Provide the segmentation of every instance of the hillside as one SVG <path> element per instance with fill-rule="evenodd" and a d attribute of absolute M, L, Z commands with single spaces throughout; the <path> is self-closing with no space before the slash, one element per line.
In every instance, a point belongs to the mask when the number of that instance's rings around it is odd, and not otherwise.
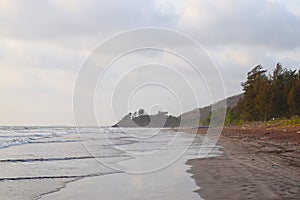
<path fill-rule="evenodd" d="M 198 108 L 188 112 L 184 113 L 180 116 L 176 117 L 169 115 L 165 112 L 160 112 L 154 115 L 149 115 L 142 112 L 142 113 L 132 115 L 132 113 L 129 113 L 125 116 L 117 123 L 112 127 L 169 127 L 178 127 L 182 121 L 185 126 L 189 127 L 194 126 L 208 117 L 211 111 L 211 105 L 202 108 Z M 230 108 L 236 106 L 239 100 L 243 98 L 243 94 L 239 94 L 218 102 L 215 105 L 217 106 L 223 104 L 225 100 L 227 104 L 227 108 Z M 200 111 L 200 120 L 198 117 Z M 142 110 L 144 109 L 139 109 Z"/>
<path fill-rule="evenodd" d="M 211 105 L 204 107 L 195 109 L 191 111 L 184 113 L 178 117 L 180 118 L 183 123 L 184 121 L 185 126 L 193 126 L 199 122 L 199 121 L 201 122 L 208 117 L 209 117 L 211 110 Z M 216 106 L 224 104 L 224 100 L 227 105 L 227 108 L 231 108 L 237 105 L 237 104 L 242 97 L 243 99 L 244 94 L 243 93 L 241 94 L 235 95 L 228 98 L 220 101 L 215 104 Z M 199 117 L 199 112 L 200 114 L 200 120 Z"/>
<path fill-rule="evenodd" d="M 165 112 L 158 112 L 157 114 L 153 115 L 149 115 L 144 113 L 140 113 L 140 114 L 134 116 L 130 113 L 124 117 L 119 122 L 112 126 L 115 127 L 146 127 L 150 128 L 161 127 L 178 127 L 180 124 L 180 119 L 176 117 L 169 115 Z"/>

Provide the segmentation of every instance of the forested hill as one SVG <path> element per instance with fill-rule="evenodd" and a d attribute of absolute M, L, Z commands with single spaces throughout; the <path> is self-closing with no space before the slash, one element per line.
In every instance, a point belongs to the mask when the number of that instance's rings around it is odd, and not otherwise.
<path fill-rule="evenodd" d="M 151 128 L 160 127 L 179 127 L 180 123 L 180 118 L 175 117 L 171 115 L 168 115 L 167 112 L 161 112 L 161 111 L 154 115 L 149 115 L 145 113 L 144 109 L 139 109 L 139 112 L 129 113 L 118 122 L 117 124 L 113 125 L 113 127 L 149 127 L 147 128 L 153 127 Z"/>
<path fill-rule="evenodd" d="M 195 126 L 195 124 L 201 123 L 198 125 L 202 125 L 206 123 L 203 123 L 210 117 L 211 111 L 211 105 L 203 107 L 195 109 L 191 111 L 183 113 L 180 117 L 181 121 L 186 125 L 184 126 Z M 223 105 L 225 100 L 227 107 L 228 108 L 230 109 L 235 107 L 242 98 L 243 98 L 244 94 L 243 93 L 241 94 L 235 95 L 215 103 L 216 105 L 220 104 Z"/>
<path fill-rule="evenodd" d="M 184 113 L 177 117 L 172 116 L 167 114 L 167 112 L 159 112 L 155 115 L 150 115 L 146 114 L 144 110 L 140 108 L 139 112 L 129 113 L 125 116 L 117 123 L 112 127 L 178 127 L 182 121 L 185 127 L 190 127 L 194 126 L 200 122 L 200 125 L 208 118 L 211 112 L 211 105 L 204 107 L 200 108 Z M 239 94 L 220 101 L 215 104 L 223 104 L 226 100 L 227 108 L 234 108 L 243 97 L 243 94 Z M 200 114 L 200 120 L 199 117 L 199 112 Z"/>

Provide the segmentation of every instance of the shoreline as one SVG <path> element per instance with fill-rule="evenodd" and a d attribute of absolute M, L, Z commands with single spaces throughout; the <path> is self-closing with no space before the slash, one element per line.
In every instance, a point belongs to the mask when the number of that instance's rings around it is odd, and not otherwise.
<path fill-rule="evenodd" d="M 196 158 L 190 155 L 181 156 L 176 162 L 169 163 L 167 167 L 159 168 L 152 171 L 146 171 L 142 173 L 134 173 L 134 172 L 113 174 L 106 176 L 98 176 L 85 178 L 68 183 L 58 191 L 56 191 L 39 196 L 39 199 L 81 199 L 85 198 L 92 199 L 120 199 L 121 196 L 124 199 L 192 199 L 202 199 L 200 196 L 192 191 L 199 189 L 191 177 L 186 171 L 191 167 L 185 164 L 189 158 Z M 159 161 L 163 159 L 165 160 L 170 157 L 169 151 L 160 151 L 160 153 L 154 154 L 147 160 L 142 156 L 131 159 L 118 162 L 115 164 L 122 166 L 126 169 L 130 167 L 139 166 L 144 168 L 152 163 L 146 161 L 153 161 L 152 165 L 156 163 L 160 165 Z M 185 133 L 183 138 L 178 140 L 176 146 L 181 153 L 181 148 L 185 149 L 185 143 L 187 139 L 194 138 L 193 134 Z M 160 134 L 164 137 L 157 141 L 164 141 L 170 137 L 174 138 L 173 132 L 168 131 L 170 135 L 164 134 Z M 196 149 L 191 148 L 190 153 L 194 154 Z M 144 149 L 143 144 L 142 149 Z"/>
<path fill-rule="evenodd" d="M 192 166 L 187 172 L 191 174 L 199 189 L 195 191 L 204 199 L 281 199 L 297 199 L 300 195 L 300 158 L 299 149 L 300 127 L 285 128 L 263 127 L 255 125 L 246 125 L 248 126 L 230 127 L 224 127 L 223 131 L 219 139 L 217 144 L 223 146 L 223 155 L 217 157 L 205 158 L 199 158 L 188 160 L 186 164 Z M 206 130 L 198 130 L 198 134 L 205 134 Z"/>

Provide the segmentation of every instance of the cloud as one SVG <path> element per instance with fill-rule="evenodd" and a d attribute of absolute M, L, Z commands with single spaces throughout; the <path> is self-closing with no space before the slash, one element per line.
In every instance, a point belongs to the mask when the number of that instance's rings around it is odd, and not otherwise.
<path fill-rule="evenodd" d="M 276 1 L 264 0 L 243 0 L 239 1 L 229 0 L 220 1 L 214 0 L 210 1 L 198 0 L 190 0 L 183 7 L 181 16 L 179 20 L 179 24 L 182 29 L 189 31 L 202 43 L 206 45 L 220 45 L 237 44 L 263 46 L 270 48 L 294 48 L 300 46 L 300 16 L 291 11 Z"/>
<path fill-rule="evenodd" d="M 0 85 L 1 93 L 0 106 L 1 110 L 0 117 L 0 123 L 3 125 L 64 125 L 73 123 L 72 114 L 72 90 L 75 79 L 74 74 L 60 70 L 46 69 L 37 69 L 33 68 L 29 69 L 24 68 L 18 69 L 9 66 L 4 68 L 1 62 L 0 67 Z"/>
<path fill-rule="evenodd" d="M 71 1 L 52 1 L 50 0 L 46 1 L 30 0 L 25 2 L 19 1 L 13 1 L 9 3 L 3 3 L 0 9 L 1 29 L 0 33 L 3 37 L 26 38 L 24 39 L 56 38 L 77 37 L 81 35 L 93 35 L 99 33 L 110 33 L 114 30 L 124 30 L 140 26 L 172 26 L 176 21 L 176 17 L 171 8 L 166 9 L 166 4 L 159 4 L 154 1 L 149 1 L 131 0 L 124 2 L 113 0 L 108 2 L 104 1 L 97 1 L 89 0 L 84 2 L 79 0 Z"/>

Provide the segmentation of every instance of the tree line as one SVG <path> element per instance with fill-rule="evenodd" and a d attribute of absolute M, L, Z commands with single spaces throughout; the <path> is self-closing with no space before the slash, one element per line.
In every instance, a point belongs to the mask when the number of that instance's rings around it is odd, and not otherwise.
<path fill-rule="evenodd" d="M 231 124 L 243 121 L 267 121 L 274 118 L 289 118 L 293 116 L 300 116 L 300 71 L 284 68 L 279 62 L 271 74 L 267 74 L 267 71 L 261 65 L 255 66 L 247 75 L 247 80 L 242 83 L 244 94 L 244 96 L 234 108 L 230 108 L 227 112 L 226 120 L 225 124 Z"/>
<path fill-rule="evenodd" d="M 133 112 L 135 113 L 130 112 L 121 119 L 117 124 L 113 125 L 113 127 L 164 127 L 179 127 L 180 125 L 180 118 L 170 115 L 168 115 L 168 112 L 160 111 L 157 112 L 157 114 L 151 115 L 147 114 L 144 109 L 138 109 L 140 110 Z"/>

